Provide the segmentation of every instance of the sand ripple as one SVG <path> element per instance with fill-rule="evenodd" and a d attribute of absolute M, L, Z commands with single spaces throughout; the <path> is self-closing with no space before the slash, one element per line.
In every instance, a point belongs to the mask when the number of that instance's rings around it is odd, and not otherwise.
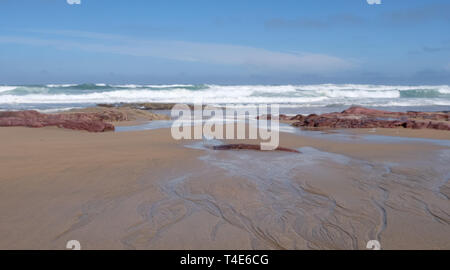
<path fill-rule="evenodd" d="M 172 235 L 183 227 L 185 234 L 197 235 L 198 228 L 189 224 L 200 214 L 205 222 L 214 224 L 207 227 L 208 232 L 198 232 L 207 237 L 198 240 L 217 244 L 222 247 L 237 241 L 234 235 L 219 239 L 221 230 L 232 231 L 241 236 L 243 243 L 249 243 L 250 247 L 256 249 L 364 249 L 368 240 L 376 239 L 387 247 L 399 237 L 410 237 L 405 243 L 418 246 L 417 238 L 432 236 L 431 243 L 440 240 L 425 231 L 425 225 L 440 231 L 444 247 L 449 247 L 450 231 L 450 205 L 448 201 L 448 172 L 442 166 L 449 162 L 448 156 L 441 155 L 439 161 L 429 161 L 436 165 L 432 166 L 413 167 L 417 164 L 377 163 L 353 159 L 342 155 L 332 154 L 306 147 L 300 149 L 303 154 L 285 153 L 259 153 L 250 151 L 224 152 L 205 149 L 205 155 L 201 157 L 206 169 L 201 169 L 183 176 L 160 181 L 160 190 L 166 196 L 157 202 L 142 202 L 137 209 L 142 218 L 142 222 L 130 228 L 130 232 L 121 240 L 127 248 L 157 248 L 164 241 L 181 241 Z M 415 227 L 408 228 L 409 224 L 421 224 Z M 191 247 L 199 248 L 194 241 Z"/>

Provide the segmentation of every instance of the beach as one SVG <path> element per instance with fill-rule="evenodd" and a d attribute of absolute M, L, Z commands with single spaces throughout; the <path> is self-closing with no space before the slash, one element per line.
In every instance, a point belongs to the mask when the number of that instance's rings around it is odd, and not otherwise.
<path fill-rule="evenodd" d="M 450 148 L 448 131 L 401 129 L 355 129 L 343 131 L 280 133 L 280 146 L 299 150 L 301 153 L 241 150 L 233 151 L 217 151 L 205 146 L 214 142 L 199 140 L 173 140 L 169 128 L 120 132 L 93 133 L 51 127 L 37 128 L 15 127 L 0 127 L 0 236 L 0 249 L 65 249 L 68 240 L 78 240 L 83 249 L 365 249 L 368 240 L 379 240 L 382 249 L 450 249 L 450 189 L 449 176 Z M 256 143 L 248 140 L 233 141 L 228 143 Z"/>
<path fill-rule="evenodd" d="M 441 0 L 419 1 L 360 0 L 356 1 L 102 1 L 76 0 L 52 1 L 0 1 L 0 150 L 0 251 L 6 252 L 13 262 L 36 262 L 48 256 L 51 265 L 61 256 L 64 265 L 73 262 L 94 267 L 92 263 L 83 263 L 82 256 L 92 256 L 101 264 L 138 263 L 140 255 L 144 265 L 205 267 L 303 265 L 307 259 L 314 265 L 337 267 L 341 258 L 343 265 L 358 265 L 354 257 L 363 256 L 364 265 L 386 267 L 388 254 L 377 250 L 450 250 L 450 38 L 450 2 Z M 419 256 L 396 257 L 400 264 L 440 260 L 424 258 L 429 252 L 420 252 Z M 121 260 L 115 251 L 112 259 L 89 250 L 147 251 L 143 252 L 124 252 L 129 259 Z M 15 255 L 32 255 L 32 260 L 21 260 Z M 361 252 L 327 252 L 309 253 L 315 251 L 368 251 Z"/>

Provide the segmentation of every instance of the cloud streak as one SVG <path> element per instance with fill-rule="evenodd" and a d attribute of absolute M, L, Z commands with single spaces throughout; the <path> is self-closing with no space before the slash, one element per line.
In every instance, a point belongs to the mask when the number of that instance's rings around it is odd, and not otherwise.
<path fill-rule="evenodd" d="M 424 46 L 422 47 L 418 50 L 410 51 L 409 54 L 414 54 L 431 53 L 429 54 L 435 53 L 450 52 L 450 44 L 448 41 L 444 41 L 441 45 L 433 46 Z"/>
<path fill-rule="evenodd" d="M 384 18 L 389 22 L 397 24 L 407 24 L 422 23 L 439 20 L 450 21 L 450 4 L 428 4 L 420 7 L 405 9 L 385 14 Z"/>
<path fill-rule="evenodd" d="M 422 24 L 434 21 L 439 21 L 450 22 L 450 4 L 429 3 L 418 7 L 405 7 L 398 10 L 386 12 L 369 17 L 362 17 L 361 15 L 347 14 L 332 14 L 322 18 L 311 18 L 307 17 L 293 18 L 272 18 L 264 21 L 264 27 L 269 30 L 290 29 L 303 29 L 326 30 L 333 28 L 342 27 L 360 26 L 363 27 L 378 25 L 408 27 L 415 24 Z M 378 4 L 376 0 L 370 0 L 373 6 Z M 383 2 L 379 1 L 379 5 Z"/>
<path fill-rule="evenodd" d="M 358 25 L 365 22 L 364 18 L 354 15 L 348 14 L 336 14 L 323 19 L 302 18 L 294 19 L 290 19 L 276 18 L 265 21 L 264 25 L 266 29 L 294 28 L 301 28 L 322 29 L 340 26 L 347 26 Z"/>
<path fill-rule="evenodd" d="M 289 53 L 273 51 L 261 48 L 245 46 L 210 43 L 202 43 L 181 41 L 151 40 L 134 39 L 122 36 L 97 33 L 74 31 L 47 31 L 47 34 L 68 35 L 72 38 L 37 38 L 17 36 L 0 36 L 0 43 L 7 44 L 21 44 L 33 46 L 49 46 L 61 50 L 80 50 L 90 52 L 118 54 L 139 57 L 151 57 L 188 62 L 196 62 L 210 64 L 238 66 L 255 70 L 272 70 L 315 73 L 321 73 L 346 70 L 354 67 L 356 62 L 325 54 L 311 53 Z M 85 39 L 89 40 L 79 40 L 79 38 Z"/>
<path fill-rule="evenodd" d="M 450 51 L 450 45 L 446 45 L 446 46 L 437 47 L 433 47 L 425 46 L 422 48 L 424 52 L 433 53 L 441 52 L 446 51 Z"/>

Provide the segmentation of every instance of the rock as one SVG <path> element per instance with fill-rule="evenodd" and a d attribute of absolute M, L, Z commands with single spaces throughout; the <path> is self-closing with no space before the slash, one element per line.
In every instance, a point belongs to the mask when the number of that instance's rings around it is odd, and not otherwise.
<path fill-rule="evenodd" d="M 151 110 L 155 111 L 156 110 L 172 110 L 172 108 L 177 104 L 175 103 L 116 103 L 114 104 L 97 104 L 97 107 L 112 108 L 128 108 L 136 110 L 145 110 L 143 111 Z M 197 107 L 192 104 L 185 104 L 192 110 L 197 109 Z M 202 105 L 202 109 L 203 109 L 208 105 Z"/>
<path fill-rule="evenodd" d="M 116 106 L 121 107 L 126 107 L 135 109 L 146 110 L 170 110 L 177 104 L 173 103 L 121 103 L 116 105 Z"/>
<path fill-rule="evenodd" d="M 428 126 L 426 127 L 428 128 L 440 130 L 450 130 L 450 125 L 448 123 L 438 122 L 429 122 Z"/>
<path fill-rule="evenodd" d="M 290 118 L 289 120 L 293 120 L 302 121 L 306 118 L 304 115 L 299 114 L 295 116 Z"/>
<path fill-rule="evenodd" d="M 279 120 L 289 120 L 291 119 L 287 116 L 283 114 L 281 114 L 278 116 L 274 116 L 270 114 L 269 115 L 265 115 L 257 116 L 256 119 L 259 120 L 270 120 L 274 119 Z"/>
<path fill-rule="evenodd" d="M 399 112 L 393 112 L 370 109 L 362 107 L 352 107 L 339 113 L 328 113 L 320 115 L 313 114 L 306 116 L 298 115 L 290 119 L 296 122 L 292 123 L 292 125 L 297 127 L 316 128 L 401 128 L 424 129 L 424 128 L 442 130 L 450 130 L 449 116 L 449 112 L 409 112 L 405 113 Z"/>
<path fill-rule="evenodd" d="M 0 126 L 6 127 L 9 126 L 17 126 L 32 127 L 36 128 L 48 126 L 54 126 L 77 130 L 85 130 L 91 132 L 97 132 L 114 131 L 115 127 L 111 124 L 103 122 L 104 118 L 109 118 L 101 114 L 76 113 L 70 114 L 42 114 L 36 111 L 9 111 L 7 112 L 0 112 Z"/>
<path fill-rule="evenodd" d="M 409 111 L 405 113 L 401 112 L 394 112 L 370 109 L 358 106 L 353 106 L 339 114 L 344 115 L 358 115 L 363 116 L 374 117 L 399 118 L 410 119 L 414 118 L 415 119 L 428 120 L 445 121 L 449 121 L 450 115 L 448 112 L 419 112 Z M 336 114 L 337 113 L 332 113 L 328 115 Z"/>
<path fill-rule="evenodd" d="M 167 115 L 163 114 L 157 114 L 149 111 L 137 109 L 126 107 L 88 107 L 90 108 L 76 109 L 61 113 L 62 114 L 72 114 L 76 113 L 87 114 L 94 114 L 100 119 L 107 122 L 135 121 L 141 121 L 164 120 L 168 120 L 171 118 Z"/>
<path fill-rule="evenodd" d="M 148 111 L 132 109 L 133 108 L 111 107 L 105 106 L 103 107 L 92 107 L 80 109 L 75 109 L 70 111 L 52 114 L 42 114 L 36 111 L 14 111 L 0 112 L 0 126 L 21 126 L 32 127 L 57 126 L 63 128 L 79 130 L 85 130 L 91 132 L 97 132 L 114 131 L 114 125 L 107 122 L 136 121 L 169 120 L 170 118 L 168 115 L 158 114 Z"/>
<path fill-rule="evenodd" d="M 97 104 L 97 108 L 98 107 L 113 108 L 117 106 L 114 104 Z"/>
<path fill-rule="evenodd" d="M 215 150 L 253 150 L 262 151 L 260 145 L 244 144 L 225 144 L 227 145 L 223 145 L 215 146 L 212 148 Z M 298 150 L 281 147 L 279 147 L 275 149 L 275 151 L 279 151 L 296 153 L 300 153 Z"/>
<path fill-rule="evenodd" d="M 366 108 L 358 106 L 353 106 L 348 109 L 340 113 L 344 114 L 361 115 L 369 115 L 374 114 L 372 115 L 378 114 L 382 114 L 386 113 L 386 111 L 371 109 Z"/>

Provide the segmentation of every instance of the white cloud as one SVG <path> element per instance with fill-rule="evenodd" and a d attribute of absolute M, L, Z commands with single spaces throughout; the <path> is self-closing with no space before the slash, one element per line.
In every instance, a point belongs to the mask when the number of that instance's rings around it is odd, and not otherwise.
<path fill-rule="evenodd" d="M 62 50 L 79 50 L 93 52 L 118 54 L 141 57 L 153 57 L 179 61 L 236 66 L 258 70 L 275 70 L 308 73 L 319 73 L 338 72 L 356 67 L 356 62 L 330 55 L 306 52 L 296 53 L 275 51 L 259 48 L 246 46 L 223 44 L 160 40 L 139 39 L 116 35 L 109 35 L 101 33 L 97 33 L 74 31 L 55 31 L 56 36 L 70 36 L 70 40 L 65 39 L 38 38 L 11 36 L 0 36 L 0 43 L 12 43 L 36 46 L 50 46 Z M 83 39 L 78 41 L 73 40 L 74 37 Z"/>
<path fill-rule="evenodd" d="M 370 5 L 374 5 L 375 4 L 379 5 L 383 2 L 380 0 L 367 0 L 367 3 Z"/>
<path fill-rule="evenodd" d="M 81 0 L 67 0 L 67 3 L 70 5 L 77 4 L 75 5 L 80 5 L 81 4 Z"/>

